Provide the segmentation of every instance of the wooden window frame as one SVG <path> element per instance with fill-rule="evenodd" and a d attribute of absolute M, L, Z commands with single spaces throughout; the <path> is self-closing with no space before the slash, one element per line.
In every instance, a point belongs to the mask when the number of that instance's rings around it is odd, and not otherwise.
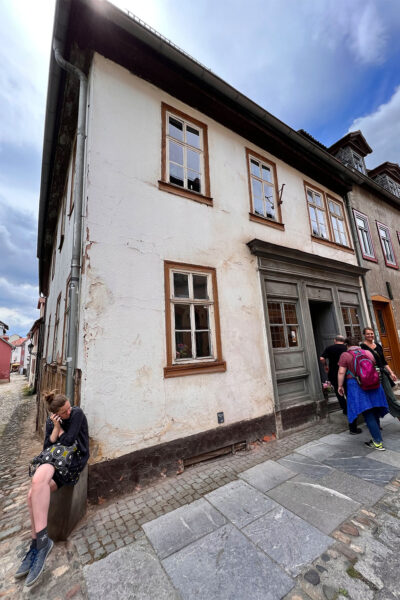
<path fill-rule="evenodd" d="M 347 222 L 345 209 L 343 201 L 340 200 L 326 193 L 327 210 L 329 217 L 331 227 L 332 237 L 331 241 L 341 247 L 347 248 L 351 248 L 349 228 Z M 334 234 L 334 229 L 332 219 L 333 217 L 339 220 L 343 220 L 345 234 L 348 242 L 346 245 L 336 242 Z M 342 214 L 342 218 L 340 218 L 335 214 L 331 212 L 329 204 L 330 201 L 339 206 Z"/>
<path fill-rule="evenodd" d="M 166 378 L 207 373 L 226 372 L 226 363 L 222 357 L 222 351 L 217 283 L 216 272 L 215 268 L 170 261 L 164 261 L 165 308 L 166 326 L 166 347 L 167 365 L 164 369 L 164 377 Z M 171 314 L 174 303 L 172 296 L 171 285 L 171 272 L 194 273 L 200 273 L 210 276 L 212 288 L 212 301 L 214 317 L 213 321 L 215 345 L 214 357 L 210 359 L 196 359 L 183 363 L 178 363 L 174 362 L 172 337 L 173 333 L 173 327 Z"/>
<path fill-rule="evenodd" d="M 245 149 L 248 178 L 249 196 L 250 207 L 249 220 L 281 230 L 286 229 L 282 221 L 281 204 L 279 196 L 279 189 L 276 164 L 251 149 L 246 147 Z M 251 157 L 271 168 L 273 176 L 274 202 L 277 215 L 277 220 L 255 213 L 254 208 L 252 188 L 252 178 L 253 176 L 251 172 L 250 163 Z"/>
<path fill-rule="evenodd" d="M 271 347 L 274 353 L 285 352 L 292 350 L 298 351 L 303 347 L 302 343 L 300 322 L 299 321 L 299 303 L 298 299 L 294 300 L 279 297 L 268 296 L 266 308 L 267 310 Z M 279 304 L 280 306 L 282 321 L 281 323 L 271 323 L 269 312 L 269 303 L 274 304 Z M 273 333 L 272 329 L 275 327 L 282 327 L 283 329 L 285 341 L 285 346 L 273 346 Z M 286 323 L 285 305 L 290 305 L 294 306 L 297 320 L 297 323 Z M 289 341 L 288 328 L 292 326 L 297 328 L 297 345 L 290 346 Z"/>
<path fill-rule="evenodd" d="M 66 288 L 65 300 L 64 311 L 63 336 L 62 343 L 62 361 L 65 362 L 67 357 L 66 356 L 67 347 L 66 340 L 67 315 L 71 314 L 70 313 L 69 296 L 69 286 L 71 278 L 70 274 L 67 279 Z"/>
<path fill-rule="evenodd" d="M 341 304 L 340 306 L 343 323 L 345 334 L 346 332 L 346 337 L 354 337 L 355 336 L 354 332 L 354 328 L 357 327 L 360 329 L 360 337 L 361 339 L 362 329 L 361 322 L 359 312 L 361 307 L 357 306 L 348 304 Z M 358 318 L 358 323 L 353 323 L 351 319 L 351 315 L 349 318 L 350 322 L 349 324 L 344 323 L 343 310 L 348 310 L 350 316 L 350 310 L 351 310 L 353 309 L 357 312 Z M 347 336 L 346 327 L 350 327 L 351 331 L 350 336 Z"/>
<path fill-rule="evenodd" d="M 376 220 L 377 229 L 380 242 L 386 266 L 394 269 L 398 270 L 398 264 L 394 249 L 390 232 L 389 227 L 382 223 Z M 389 239 L 393 256 L 395 263 L 388 262 L 386 255 L 384 244 L 380 233 L 381 229 L 385 230 L 387 232 Z"/>
<path fill-rule="evenodd" d="M 368 216 L 355 209 L 353 209 L 354 220 L 357 233 L 359 240 L 361 252 L 364 260 L 367 260 L 372 262 L 379 263 L 377 258 L 370 227 L 369 222 Z M 363 249 L 363 245 L 361 240 L 361 236 L 359 228 L 357 224 L 357 218 L 358 218 L 364 221 L 366 225 L 366 229 L 368 233 L 369 239 L 373 253 L 373 256 L 366 255 Z"/>
<path fill-rule="evenodd" d="M 69 211 L 68 215 L 70 219 L 71 216 L 74 208 L 74 190 L 75 176 L 76 154 L 76 150 L 77 140 L 76 135 L 75 137 L 72 148 L 72 153 L 71 176 L 70 196 L 69 201 Z"/>
<path fill-rule="evenodd" d="M 352 242 L 349 232 L 346 213 L 344 206 L 343 200 L 332 195 L 313 184 L 304 180 L 305 197 L 307 206 L 307 212 L 311 234 L 312 241 L 336 248 L 349 253 L 354 254 L 354 250 L 352 246 Z M 317 193 L 321 196 L 323 204 L 323 210 L 325 214 L 328 239 L 315 235 L 313 232 L 309 208 L 309 203 L 307 193 L 308 188 L 312 192 Z M 341 206 L 349 244 L 347 247 L 334 241 L 334 237 L 328 201 L 330 199 Z"/>
<path fill-rule="evenodd" d="M 55 321 L 54 327 L 53 344 L 52 349 L 51 362 L 53 363 L 57 362 L 57 353 L 58 333 L 60 317 L 61 293 L 58 296 L 56 304 Z"/>
<path fill-rule="evenodd" d="M 201 122 L 187 114 L 163 102 L 162 101 L 161 106 L 162 132 L 161 149 L 161 178 L 158 182 L 159 189 L 209 206 L 213 206 L 213 199 L 210 195 L 209 155 L 208 144 L 208 128 L 206 124 Z M 167 143 L 168 136 L 167 131 L 167 121 L 168 113 L 190 125 L 191 124 L 202 131 L 203 144 L 202 153 L 203 167 L 204 171 L 202 179 L 204 187 L 204 192 L 198 192 L 173 184 L 168 181 Z"/>

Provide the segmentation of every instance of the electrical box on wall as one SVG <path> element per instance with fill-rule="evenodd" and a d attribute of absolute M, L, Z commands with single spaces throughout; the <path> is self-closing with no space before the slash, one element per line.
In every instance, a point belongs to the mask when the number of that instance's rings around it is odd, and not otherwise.
<path fill-rule="evenodd" d="M 218 412 L 217 415 L 218 424 L 220 424 L 224 423 L 224 413 L 222 412 Z"/>

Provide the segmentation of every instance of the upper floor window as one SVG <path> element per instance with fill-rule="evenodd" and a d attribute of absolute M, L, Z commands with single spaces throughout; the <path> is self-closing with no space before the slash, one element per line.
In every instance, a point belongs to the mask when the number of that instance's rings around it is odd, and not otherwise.
<path fill-rule="evenodd" d="M 363 158 L 353 151 L 352 150 L 353 163 L 355 168 L 362 173 L 365 174 L 365 169 L 364 162 Z"/>
<path fill-rule="evenodd" d="M 350 237 L 348 232 L 344 209 L 342 201 L 327 195 L 325 192 L 305 182 L 305 186 L 312 236 L 318 239 L 344 247 L 350 248 Z"/>
<path fill-rule="evenodd" d="M 335 242 L 342 245 L 347 246 L 349 245 L 344 216 L 343 206 L 338 202 L 328 197 L 328 203 L 330 218 L 332 226 L 333 237 Z"/>
<path fill-rule="evenodd" d="M 160 189 L 188 197 L 212 205 L 212 199 L 208 197 L 210 193 L 208 157 L 207 126 L 177 110 L 162 103 L 162 120 L 163 125 L 162 138 L 162 180 L 158 182 Z"/>
<path fill-rule="evenodd" d="M 377 222 L 377 226 L 386 265 L 394 268 L 398 268 L 397 261 L 395 256 L 390 234 L 388 227 L 381 223 Z"/>
<path fill-rule="evenodd" d="M 250 219 L 259 221 L 284 229 L 281 221 L 281 215 L 279 197 L 277 183 L 277 176 L 275 164 L 265 158 L 246 148 L 247 163 L 250 192 Z"/>
<path fill-rule="evenodd" d="M 328 240 L 329 238 L 323 194 L 307 187 L 307 197 L 309 213 L 311 224 L 312 234 L 314 235 Z"/>
<path fill-rule="evenodd" d="M 353 210 L 360 244 L 363 257 L 368 260 L 372 260 L 376 261 L 375 253 L 369 226 L 368 218 L 364 215 L 355 210 Z"/>
<path fill-rule="evenodd" d="M 226 366 L 222 360 L 216 275 L 215 270 L 211 268 L 165 262 L 167 350 L 167 366 L 164 371 L 166 377 L 189 374 L 193 374 L 199 369 L 203 372 L 212 372 L 225 370 Z"/>

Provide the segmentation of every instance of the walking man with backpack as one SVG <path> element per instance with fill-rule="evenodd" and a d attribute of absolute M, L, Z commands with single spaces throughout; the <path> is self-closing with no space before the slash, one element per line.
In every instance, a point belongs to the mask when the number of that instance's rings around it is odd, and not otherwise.
<path fill-rule="evenodd" d="M 339 394 L 338 389 L 338 374 L 339 366 L 338 364 L 340 357 L 347 349 L 344 336 L 340 335 L 336 335 L 333 344 L 325 348 L 320 358 L 321 363 L 328 375 L 328 378 L 333 387 L 340 406 L 343 412 L 343 414 L 347 416 L 347 402 L 344 394 Z M 354 435 L 362 433 L 362 429 L 357 426 L 357 418 L 353 421 L 349 421 L 349 431 L 350 435 Z M 328 366 L 326 362 L 326 361 L 328 361 Z"/>
<path fill-rule="evenodd" d="M 379 419 L 389 412 L 385 394 L 380 383 L 379 374 L 375 366 L 375 360 L 371 352 L 361 349 L 356 338 L 350 338 L 347 351 L 341 354 L 339 361 L 338 382 L 338 393 L 345 395 L 343 384 L 346 377 L 347 389 L 347 410 L 349 423 L 353 422 L 359 414 L 362 414 L 372 437 L 370 441 L 364 443 L 369 447 L 381 451 L 385 450 L 380 429 Z"/>

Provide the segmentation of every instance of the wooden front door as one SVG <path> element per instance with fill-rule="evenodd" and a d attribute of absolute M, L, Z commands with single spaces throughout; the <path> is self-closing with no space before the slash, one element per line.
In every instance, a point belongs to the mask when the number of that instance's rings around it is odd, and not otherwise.
<path fill-rule="evenodd" d="M 396 331 L 394 330 L 393 319 L 390 310 L 389 303 L 373 301 L 375 316 L 378 329 L 385 357 L 391 369 L 399 376 L 396 355 L 397 351 L 396 336 Z"/>

